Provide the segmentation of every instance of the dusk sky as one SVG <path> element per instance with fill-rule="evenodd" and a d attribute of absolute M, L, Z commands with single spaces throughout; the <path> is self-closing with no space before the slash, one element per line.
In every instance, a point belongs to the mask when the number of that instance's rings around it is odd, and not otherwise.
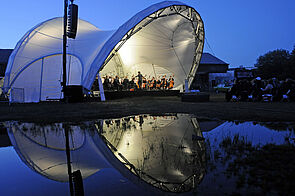
<path fill-rule="evenodd" d="M 252 66 L 256 63 L 257 58 L 269 51 L 277 49 L 284 49 L 291 51 L 295 43 L 295 0 L 250 0 L 246 1 L 242 0 L 183 0 L 183 2 L 195 8 L 200 14 L 204 22 L 206 39 L 204 52 L 208 52 L 213 54 L 222 60 L 230 64 L 230 67 L 236 67 L 243 65 L 247 67 Z M 14 48 L 16 44 L 26 32 L 39 23 L 54 17 L 63 16 L 63 0 L 37 1 L 38 0 L 15 1 L 9 1 L 1 0 L 0 13 L 0 37 L 0 49 Z M 79 17 L 93 24 L 103 30 L 117 29 L 121 25 L 138 12 L 155 3 L 161 2 L 157 0 L 85 0 L 77 0 L 73 1 L 79 6 Z"/>

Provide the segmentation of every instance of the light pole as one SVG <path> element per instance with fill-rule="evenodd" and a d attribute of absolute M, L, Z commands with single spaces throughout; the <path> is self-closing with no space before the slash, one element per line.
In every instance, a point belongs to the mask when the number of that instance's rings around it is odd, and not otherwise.
<path fill-rule="evenodd" d="M 64 97 L 63 101 L 67 102 L 69 97 L 69 90 L 67 87 L 67 78 L 66 67 L 67 51 L 66 53 L 67 47 L 67 37 L 74 39 L 76 38 L 77 29 L 78 17 L 78 6 L 74 4 L 73 3 L 74 0 L 70 0 L 71 2 L 70 6 L 69 6 L 68 5 L 68 0 L 64 0 L 64 12 L 63 39 L 63 79 L 61 84 L 62 86 L 62 90 Z M 69 13 L 68 15 L 68 7 L 69 7 Z"/>
<path fill-rule="evenodd" d="M 74 194 L 74 190 L 72 174 L 71 161 L 70 151 L 69 136 L 69 125 L 67 124 L 63 124 L 64 131 L 65 131 L 66 147 L 66 153 L 67 163 L 68 173 L 69 181 L 70 195 L 73 196 Z"/>
<path fill-rule="evenodd" d="M 64 99 L 62 100 L 66 101 L 66 80 L 67 82 L 66 73 L 66 53 L 67 37 L 67 12 L 68 4 L 68 0 L 64 0 L 64 22 L 63 29 L 64 27 L 63 32 L 63 75 L 62 86 L 62 90 L 64 97 Z"/>

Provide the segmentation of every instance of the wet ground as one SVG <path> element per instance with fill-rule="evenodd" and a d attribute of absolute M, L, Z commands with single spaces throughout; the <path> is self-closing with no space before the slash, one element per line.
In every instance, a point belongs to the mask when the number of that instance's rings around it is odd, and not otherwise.
<path fill-rule="evenodd" d="M 70 152 L 70 165 L 71 171 L 81 170 L 84 195 L 149 195 L 168 195 L 172 194 L 199 195 L 295 195 L 295 150 L 294 146 L 295 138 L 295 122 L 222 121 L 197 118 L 193 115 L 171 113 L 163 115 L 134 115 L 121 118 L 102 119 L 87 121 L 62 123 L 6 121 L 1 124 L 0 171 L 0 195 L 55 195 L 69 195 L 70 190 L 69 186 L 68 163 L 67 152 Z M 11 146 L 6 140 L 10 140 Z M 7 134 L 5 138 L 4 130 Z"/>
<path fill-rule="evenodd" d="M 295 117 L 295 102 L 288 103 L 274 102 L 275 103 L 249 102 L 224 102 L 224 94 L 212 94 L 210 97 L 210 102 L 181 102 L 181 98 L 176 96 L 170 97 L 148 97 L 150 96 L 129 98 L 100 102 L 76 103 L 66 104 L 58 102 L 50 102 L 31 104 L 16 104 L 0 103 L 0 121 L 13 120 L 41 122 L 72 122 L 83 121 L 93 119 L 100 119 L 121 117 L 146 113 L 150 114 L 173 113 L 182 113 L 193 114 L 199 118 L 206 119 L 233 120 L 255 121 L 272 122 L 287 122 L 294 121 Z"/>
<path fill-rule="evenodd" d="M 207 149 L 210 149 L 207 154 L 207 170 L 208 172 L 198 190 L 202 193 L 208 194 L 222 192 L 227 194 L 246 195 L 294 195 L 295 191 L 293 177 L 295 173 L 294 166 L 295 160 L 294 156 L 295 154 L 294 141 L 295 137 L 294 130 L 294 123 L 279 123 L 227 122 L 209 132 L 203 133 L 206 140 Z"/>

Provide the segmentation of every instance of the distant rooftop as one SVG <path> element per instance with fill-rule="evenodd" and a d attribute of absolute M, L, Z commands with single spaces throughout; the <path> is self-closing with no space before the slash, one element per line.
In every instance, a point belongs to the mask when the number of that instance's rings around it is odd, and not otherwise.
<path fill-rule="evenodd" d="M 0 64 L 7 64 L 8 62 L 9 57 L 13 50 L 14 49 L 0 49 Z"/>
<path fill-rule="evenodd" d="M 212 55 L 209 53 L 203 53 L 201 59 L 200 64 L 204 64 L 219 65 L 229 65 L 229 64 Z"/>

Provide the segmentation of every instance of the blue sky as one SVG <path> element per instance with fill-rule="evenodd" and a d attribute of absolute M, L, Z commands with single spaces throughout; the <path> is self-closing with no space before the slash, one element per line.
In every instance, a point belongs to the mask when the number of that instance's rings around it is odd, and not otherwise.
<path fill-rule="evenodd" d="M 253 66 L 259 56 L 264 54 L 269 51 L 277 49 L 285 49 L 291 51 L 295 43 L 295 0 L 187 0 L 183 0 L 181 1 L 193 7 L 200 13 L 205 25 L 205 33 L 206 41 L 204 51 L 212 53 L 221 59 L 230 64 L 230 67 L 236 67 L 242 65 L 247 66 Z M 14 48 L 19 39 L 31 28 L 37 24 L 43 21 L 54 17 L 63 15 L 63 4 L 64 0 L 55 0 L 45 1 L 35 0 L 15 1 L 1 0 L 0 13 L 0 48 Z M 99 28 L 105 30 L 116 29 L 135 14 L 148 6 L 161 1 L 153 0 L 76 0 L 74 1 L 79 7 L 79 17 L 90 22 Z"/>

